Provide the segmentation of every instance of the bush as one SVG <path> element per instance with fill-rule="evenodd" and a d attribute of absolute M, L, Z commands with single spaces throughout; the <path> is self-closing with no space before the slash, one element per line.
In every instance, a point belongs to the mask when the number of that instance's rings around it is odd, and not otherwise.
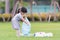
<path fill-rule="evenodd" d="M 59 22 L 60 20 L 60 13 L 59 11 L 56 15 L 56 16 Z"/>
<path fill-rule="evenodd" d="M 33 13 L 33 18 L 34 16 L 35 21 L 39 21 L 40 17 L 42 20 L 48 20 L 50 15 L 51 19 L 49 20 L 53 21 L 54 19 L 54 14 L 56 16 L 59 21 L 60 19 L 60 13 L 55 13 L 57 14 L 49 13 L 51 14 L 47 13 L 49 14 L 43 13 L 39 13 L 41 14 L 35 13 Z M 32 18 L 31 14 L 27 14 L 28 19 L 31 20 Z"/>
<path fill-rule="evenodd" d="M 42 13 L 41 14 L 35 13 L 32 14 L 33 16 L 35 21 L 39 21 L 40 19 L 40 18 L 44 20 L 46 19 L 47 15 Z M 27 15 L 28 19 L 31 20 L 32 18 L 31 14 L 28 14 Z"/>
<path fill-rule="evenodd" d="M 2 14 L 0 14 L 0 19 L 2 16 Z"/>
<path fill-rule="evenodd" d="M 2 21 L 2 14 L 0 14 L 0 21 Z"/>
<path fill-rule="evenodd" d="M 5 13 L 2 15 L 4 18 L 8 18 L 11 17 L 11 14 L 7 13 Z"/>
<path fill-rule="evenodd" d="M 1 20 L 5 21 L 9 21 L 11 17 L 11 14 L 4 13 L 6 14 L 0 14 L 0 22 Z"/>
<path fill-rule="evenodd" d="M 47 19 L 48 21 L 49 15 L 51 17 L 51 21 L 53 21 L 54 17 L 54 14 L 56 16 L 59 21 L 60 21 L 60 13 L 52 14 L 40 13 L 41 14 L 35 13 L 32 14 L 35 20 L 35 21 L 39 21 L 41 17 L 42 20 L 46 20 Z M 3 14 L 0 14 L 0 19 L 1 21 L 3 16 L 6 21 L 9 19 L 11 22 L 12 15 L 7 13 Z M 32 17 L 31 14 L 27 14 L 28 19 L 31 21 L 32 21 Z"/>
<path fill-rule="evenodd" d="M 27 19 L 28 17 L 29 21 L 33 21 L 32 20 L 31 14 L 27 14 Z"/>
<path fill-rule="evenodd" d="M 39 21 L 39 15 L 36 13 L 34 13 L 33 16 L 35 20 L 35 21 Z"/>

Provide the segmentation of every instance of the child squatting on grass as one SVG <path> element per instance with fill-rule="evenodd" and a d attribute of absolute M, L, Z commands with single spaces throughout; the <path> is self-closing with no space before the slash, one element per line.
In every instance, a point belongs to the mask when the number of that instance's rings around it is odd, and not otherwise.
<path fill-rule="evenodd" d="M 20 30 L 20 26 L 19 21 L 21 21 L 21 20 L 27 24 L 28 26 L 29 24 L 30 23 L 24 20 L 26 19 L 22 18 L 26 16 L 23 16 L 27 13 L 27 9 L 24 7 L 20 8 L 22 9 L 18 9 L 18 14 L 15 15 L 12 19 L 12 21 L 11 19 L 13 29 L 17 30 L 16 31 L 16 36 L 19 37 L 21 33 Z"/>

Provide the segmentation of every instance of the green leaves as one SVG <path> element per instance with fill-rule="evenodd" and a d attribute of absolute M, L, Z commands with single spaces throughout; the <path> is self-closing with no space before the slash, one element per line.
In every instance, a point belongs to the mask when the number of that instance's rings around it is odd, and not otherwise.
<path fill-rule="evenodd" d="M 0 7 L 2 7 L 0 8 L 5 7 L 5 2 L 0 2 Z"/>

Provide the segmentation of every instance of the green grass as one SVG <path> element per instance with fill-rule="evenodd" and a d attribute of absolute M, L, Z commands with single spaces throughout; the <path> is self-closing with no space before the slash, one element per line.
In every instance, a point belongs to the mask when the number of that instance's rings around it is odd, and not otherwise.
<path fill-rule="evenodd" d="M 31 22 L 32 26 L 31 29 L 31 33 L 39 32 L 43 32 L 41 31 L 46 32 L 51 32 L 55 35 L 51 38 L 49 38 L 47 37 L 43 38 L 39 37 L 41 38 L 37 37 L 38 38 L 32 37 L 21 37 L 17 38 L 15 35 L 15 30 L 12 29 L 12 27 L 11 22 L 0 22 L 0 40 L 60 40 L 60 22 L 49 22 L 51 23 L 45 22 Z"/>

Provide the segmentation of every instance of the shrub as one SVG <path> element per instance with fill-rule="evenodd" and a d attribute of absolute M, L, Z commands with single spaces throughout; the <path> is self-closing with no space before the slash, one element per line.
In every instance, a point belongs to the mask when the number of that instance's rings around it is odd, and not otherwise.
<path fill-rule="evenodd" d="M 39 21 L 39 14 L 38 13 L 34 13 L 33 16 L 35 20 L 35 21 Z"/>
<path fill-rule="evenodd" d="M 44 19 L 48 16 L 47 15 L 46 13 L 40 13 L 40 17 Z"/>
<path fill-rule="evenodd" d="M 9 21 L 11 17 L 11 14 L 5 13 L 1 15 L 3 16 L 1 17 L 3 17 L 5 21 Z"/>
<path fill-rule="evenodd" d="M 2 14 L 0 14 L 0 21 L 2 21 Z"/>
<path fill-rule="evenodd" d="M 40 20 L 40 17 L 42 20 L 46 20 L 47 19 L 48 21 L 50 15 L 51 18 L 50 20 L 53 21 L 54 18 L 54 15 L 57 17 L 57 19 L 60 21 L 60 13 L 56 13 L 56 14 L 50 13 L 50 14 L 46 14 L 46 13 L 40 13 L 39 15 L 38 13 L 34 13 L 32 14 L 33 15 L 35 21 L 39 21 Z M 4 18 L 5 20 L 10 20 L 11 21 L 12 15 L 10 14 L 5 13 L 5 14 L 0 14 L 0 21 L 3 20 L 3 18 Z M 32 17 L 31 14 L 27 14 L 28 19 L 31 21 L 32 20 Z M 4 17 L 2 18 L 2 17 Z"/>
<path fill-rule="evenodd" d="M 5 13 L 2 15 L 4 18 L 8 18 L 11 17 L 11 14 Z"/>
<path fill-rule="evenodd" d="M 2 18 L 2 14 L 0 14 L 0 18 Z"/>
<path fill-rule="evenodd" d="M 32 19 L 31 14 L 27 14 L 27 18 L 31 21 Z"/>

